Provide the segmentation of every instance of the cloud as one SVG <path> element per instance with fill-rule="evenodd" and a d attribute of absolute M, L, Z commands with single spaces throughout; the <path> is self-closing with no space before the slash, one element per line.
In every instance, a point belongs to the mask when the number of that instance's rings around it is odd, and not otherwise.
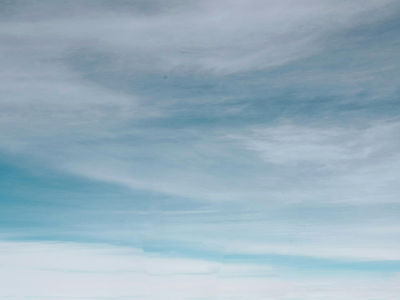
<path fill-rule="evenodd" d="M 194 111 L 193 106 L 199 102 L 196 95 L 185 96 L 182 102 L 172 95 L 155 95 L 137 96 L 142 92 L 140 86 L 150 84 L 152 90 L 156 90 L 156 84 L 128 79 L 172 72 L 191 74 L 191 79 L 205 74 L 224 75 L 258 70 L 289 63 L 316 53 L 322 49 L 318 41 L 324 35 L 387 18 L 390 14 L 387 6 L 393 2 L 371 1 L 367 3 L 340 1 L 306 1 L 300 5 L 293 1 L 273 2 L 248 1 L 186 2 L 173 1 L 164 4 L 154 1 L 146 5 L 138 3 L 120 3 L 114 6 L 105 0 L 96 6 L 91 0 L 80 4 L 47 3 L 35 7 L 22 2 L 2 21 L 5 25 L 0 31 L 4 42 L 0 50 L 5 58 L 2 62 L 3 77 L 0 89 L 4 96 L 1 101 L 1 148 L 5 151 L 45 162 L 56 169 L 107 182 L 116 183 L 136 189 L 154 189 L 162 193 L 170 193 L 186 197 L 224 199 L 252 197 L 266 193 L 260 174 L 272 180 L 268 172 L 255 166 L 255 161 L 230 145 L 225 146 L 218 136 L 229 134 L 237 135 L 234 128 L 223 131 L 216 128 L 206 131 L 199 127 L 190 132 L 159 129 L 163 126 L 146 126 L 160 122 L 168 124 L 181 117 L 176 111 Z M 295 161 L 298 155 L 309 155 L 308 146 L 317 160 L 326 164 L 335 153 L 340 161 L 350 160 L 360 153 L 342 146 L 343 141 L 321 145 L 303 143 L 295 154 L 285 146 L 286 155 L 276 150 L 283 145 L 282 136 L 264 158 L 289 163 Z M 111 81 L 113 76 L 124 76 L 130 91 L 113 89 L 98 80 L 106 72 L 106 80 Z M 247 163 L 249 167 L 240 169 L 244 176 L 224 180 L 225 164 L 218 162 L 225 159 L 237 167 Z M 214 110 L 212 102 L 224 102 L 225 97 L 235 102 L 230 95 L 214 96 L 212 90 L 203 97 L 208 99 L 203 116 Z M 233 116 L 246 114 L 247 103 L 240 106 L 225 105 L 220 111 L 234 110 Z M 170 143 L 147 143 L 145 135 L 160 138 L 165 134 L 171 139 Z M 236 186 L 244 181 L 250 186 L 243 194 Z M 252 144 L 252 148 L 263 147 L 262 141 L 252 140 Z M 186 85 L 177 83 L 172 89 L 181 90 Z M 322 132 L 314 132 L 316 138 L 323 142 Z M 141 162 L 142 157 L 153 160 L 148 164 Z M 191 147 L 198 150 L 196 154 L 186 150 Z M 59 7 L 63 8 L 59 14 L 53 14 Z M 79 59 L 84 53 L 89 53 L 87 58 Z M 305 132 L 303 138 L 311 136 Z"/>
<path fill-rule="evenodd" d="M 42 44 L 50 50 L 55 47 L 64 52 L 79 47 L 94 47 L 110 51 L 122 56 L 126 62 L 131 62 L 134 69 L 144 70 L 148 69 L 167 72 L 175 70 L 188 70 L 198 69 L 223 74 L 262 69 L 268 67 L 281 65 L 317 53 L 322 49 L 317 40 L 331 31 L 345 28 L 363 22 L 369 22 L 387 15 L 387 10 L 379 11 L 393 1 L 348 2 L 344 1 L 307 1 L 300 4 L 295 1 L 254 1 L 213 1 L 180 3 L 157 14 L 145 15 L 128 14 L 129 10 L 117 15 L 108 10 L 94 10 L 83 16 L 72 9 L 71 15 L 55 19 L 50 15 L 42 21 L 28 22 L 10 22 L 0 31 L 3 35 L 27 41 L 32 45 Z M 368 19 L 360 16 L 368 12 Z"/>
<path fill-rule="evenodd" d="M 294 297 L 301 299 L 318 299 L 322 296 L 338 299 L 347 299 L 351 297 L 361 297 L 365 299 L 373 299 L 377 297 L 383 297 L 390 300 L 395 299 L 399 290 L 398 277 L 389 277 L 382 280 L 367 277 L 355 280 L 351 278 L 316 278 L 304 277 L 299 281 L 285 276 L 281 277 L 269 276 L 280 270 L 272 270 L 267 266 L 234 263 L 218 264 L 212 262 L 184 259 L 155 257 L 134 249 L 99 245 L 90 245 L 71 243 L 49 243 L 35 242 L 27 243 L 1 242 L 1 269 L 0 274 L 3 285 L 0 296 L 21 299 L 28 297 L 36 297 L 50 299 L 90 297 L 108 297 L 112 299 L 122 299 L 128 297 L 144 299 L 186 299 L 190 297 L 209 299 L 217 299 L 237 297 L 248 299 L 263 297 L 278 297 L 282 299 L 290 299 Z M 253 277 L 261 272 L 262 277 Z"/>
<path fill-rule="evenodd" d="M 16 239 L 101 241 L 105 243 L 131 245 L 137 248 L 88 244 L 36 242 L 28 243 L 0 242 L 1 280 L 6 288 L 1 296 L 52 298 L 63 297 L 170 299 L 204 298 L 277 299 L 398 299 L 398 278 L 393 275 L 397 271 L 399 230 L 398 218 L 400 157 L 398 153 L 398 51 L 397 1 L 203 1 L 81 1 L 61 2 L 45 0 L 35 4 L 24 1 L 9 2 L 0 14 L 1 63 L 0 138 L 1 160 L 9 166 L 0 185 L 3 200 L 1 237 Z M 15 165 L 24 170 L 7 177 Z M 250 260 L 231 261 L 235 255 Z M 315 268 L 307 274 L 303 267 Z M 315 277 L 332 272 L 331 277 Z"/>
<path fill-rule="evenodd" d="M 325 199 L 329 201 L 360 202 L 367 203 L 371 201 L 376 203 L 391 202 L 396 202 L 397 188 L 393 185 L 394 179 L 398 177 L 397 167 L 399 162 L 397 137 L 399 122 L 392 119 L 392 121 L 373 123 L 367 126 L 364 122 L 363 127 L 353 125 L 345 127 L 337 126 L 304 125 L 285 123 L 267 127 L 255 127 L 246 135 L 229 135 L 228 137 L 241 142 L 245 148 L 257 154 L 261 160 L 279 171 L 276 178 L 280 177 L 285 180 L 293 180 L 294 187 L 298 182 L 309 199 Z M 287 187 L 285 192 L 291 194 L 291 189 Z M 299 193 L 296 198 L 301 198 Z"/>
<path fill-rule="evenodd" d="M 320 164 L 325 166 L 332 167 L 342 162 L 353 161 L 367 161 L 376 156 L 380 152 L 387 154 L 388 149 L 393 155 L 398 144 L 394 140 L 398 131 L 399 123 L 395 121 L 393 122 L 383 122 L 364 128 L 342 127 L 334 127 L 330 126 L 325 128 L 301 125 L 287 124 L 264 128 L 254 128 L 252 134 L 247 137 L 237 137 L 243 140 L 248 149 L 258 152 L 263 160 L 269 163 L 288 165 L 294 165 L 303 163 Z"/>

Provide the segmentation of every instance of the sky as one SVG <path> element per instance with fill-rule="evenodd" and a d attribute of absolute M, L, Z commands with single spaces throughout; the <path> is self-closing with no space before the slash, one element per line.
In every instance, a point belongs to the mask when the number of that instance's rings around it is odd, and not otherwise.
<path fill-rule="evenodd" d="M 283 300 L 397 300 L 400 290 L 400 3 L 396 0 L 245 0 L 12 0 L 0 1 L 0 299 L 26 299 Z"/>

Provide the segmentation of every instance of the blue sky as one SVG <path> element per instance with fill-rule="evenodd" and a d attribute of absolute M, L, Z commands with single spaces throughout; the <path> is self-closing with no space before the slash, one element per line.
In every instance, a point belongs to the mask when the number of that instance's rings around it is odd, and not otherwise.
<path fill-rule="evenodd" d="M 400 89 L 400 2 L 392 0 L 314 1 L 204 0 L 200 1 L 158 0 L 0 1 L 0 266 L 0 299 L 185 299 L 396 300 L 400 292 L 400 184 Z"/>

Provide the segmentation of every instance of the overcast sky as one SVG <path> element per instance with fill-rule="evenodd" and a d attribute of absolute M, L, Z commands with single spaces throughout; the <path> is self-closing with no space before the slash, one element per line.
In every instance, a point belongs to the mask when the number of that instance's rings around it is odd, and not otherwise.
<path fill-rule="evenodd" d="M 0 299 L 50 299 L 261 300 L 397 300 L 400 290 L 400 3 L 396 0 L 262 0 L 68 0 L 0 0 Z"/>

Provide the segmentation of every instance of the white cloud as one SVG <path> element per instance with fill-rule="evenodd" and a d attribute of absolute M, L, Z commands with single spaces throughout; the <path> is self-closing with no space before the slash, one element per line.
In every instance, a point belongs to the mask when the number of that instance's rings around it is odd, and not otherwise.
<path fill-rule="evenodd" d="M 399 121 L 385 121 L 372 122 L 367 126 L 358 127 L 353 124 L 347 127 L 341 126 L 302 125 L 294 124 L 279 124 L 274 126 L 253 128 L 247 135 L 227 135 L 230 139 L 239 141 L 243 147 L 254 153 L 269 166 L 274 166 L 274 170 L 278 170 L 275 177 L 278 185 L 287 186 L 284 190 L 286 199 L 305 201 L 348 203 L 383 203 L 398 202 L 398 188 L 395 182 L 399 176 L 398 167 L 400 163 L 398 136 Z"/>
<path fill-rule="evenodd" d="M 366 277 L 350 278 L 346 276 L 341 277 L 336 274 L 328 278 L 292 277 L 269 277 L 268 272 L 275 273 L 270 268 L 249 264 L 228 264 L 222 267 L 222 274 L 217 271 L 218 264 L 201 260 L 153 257 L 134 249 L 96 245 L 33 242 L 29 243 L 1 242 L 0 271 L 1 286 L 0 297 L 5 298 L 24 299 L 28 297 L 34 297 L 50 299 L 107 297 L 113 299 L 123 299 L 127 297 L 133 297 L 141 299 L 185 299 L 189 298 L 222 299 L 230 298 L 249 299 L 269 298 L 286 299 L 322 299 L 322 297 L 331 297 L 335 299 L 373 299 L 380 298 L 395 300 L 399 291 L 399 277 L 388 277 L 384 280 Z M 261 271 L 266 271 L 267 277 L 253 277 Z M 177 275 L 176 271 L 188 273 Z"/>
<path fill-rule="evenodd" d="M 258 152 L 262 159 L 273 164 L 293 165 L 304 163 L 320 164 L 330 167 L 335 167 L 335 165 L 352 161 L 366 161 L 383 152 L 384 153 L 393 151 L 392 147 L 397 145 L 395 139 L 400 126 L 400 122 L 379 122 L 381 123 L 371 125 L 367 128 L 341 127 L 323 127 L 287 124 L 262 128 L 255 128 L 249 136 L 236 138 L 242 139 L 248 149 Z"/>

